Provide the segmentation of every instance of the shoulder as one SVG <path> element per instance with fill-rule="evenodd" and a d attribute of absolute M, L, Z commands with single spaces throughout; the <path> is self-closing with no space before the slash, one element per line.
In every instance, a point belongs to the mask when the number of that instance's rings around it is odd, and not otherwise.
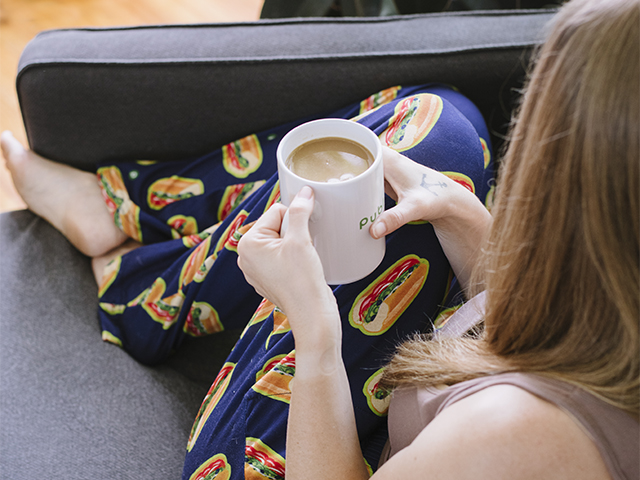
<path fill-rule="evenodd" d="M 383 468 L 404 468 L 412 465 L 414 476 L 416 471 L 425 472 L 423 478 L 490 479 L 559 479 L 606 480 L 610 478 L 603 461 L 594 443 L 576 422 L 566 413 L 554 405 L 518 387 L 509 385 L 495 385 L 480 391 L 444 409 L 421 433 L 411 445 L 394 456 Z"/>

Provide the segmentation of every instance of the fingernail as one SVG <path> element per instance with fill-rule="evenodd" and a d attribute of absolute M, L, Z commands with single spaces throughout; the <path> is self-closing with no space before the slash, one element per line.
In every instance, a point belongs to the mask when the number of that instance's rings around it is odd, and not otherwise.
<path fill-rule="evenodd" d="M 379 222 L 372 226 L 372 231 L 374 238 L 378 238 L 382 237 L 385 233 L 386 232 L 386 228 L 385 224 L 381 221 L 379 221 Z"/>
<path fill-rule="evenodd" d="M 308 186 L 304 186 L 299 192 L 298 195 L 299 197 L 304 199 L 308 199 L 312 198 L 313 192 L 312 188 Z"/>

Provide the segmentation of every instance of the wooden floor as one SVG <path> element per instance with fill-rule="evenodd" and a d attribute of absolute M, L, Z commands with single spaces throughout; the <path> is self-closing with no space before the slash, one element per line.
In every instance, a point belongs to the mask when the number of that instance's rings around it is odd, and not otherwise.
<path fill-rule="evenodd" d="M 15 87 L 15 79 L 20 55 L 26 44 L 41 30 L 76 27 L 122 26 L 127 25 L 251 21 L 259 18 L 262 0 L 0 0 L 0 131 L 11 130 L 18 139 L 26 145 L 26 136 L 20 113 Z M 3 162 L 0 162 L 0 212 L 24 208 L 24 203 L 15 190 Z"/>

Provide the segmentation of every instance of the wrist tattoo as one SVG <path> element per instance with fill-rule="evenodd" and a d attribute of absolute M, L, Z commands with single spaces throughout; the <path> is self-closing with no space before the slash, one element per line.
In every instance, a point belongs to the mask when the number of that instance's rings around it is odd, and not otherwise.
<path fill-rule="evenodd" d="M 439 196 L 436 192 L 431 189 L 433 188 L 447 188 L 448 186 L 445 182 L 441 181 L 433 183 L 429 183 L 426 181 L 427 177 L 427 173 L 423 174 L 420 186 L 422 187 L 430 193 L 436 196 Z"/>

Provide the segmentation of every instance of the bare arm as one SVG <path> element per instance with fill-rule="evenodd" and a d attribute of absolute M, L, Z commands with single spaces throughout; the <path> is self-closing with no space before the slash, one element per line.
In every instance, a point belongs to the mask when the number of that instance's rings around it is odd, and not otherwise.
<path fill-rule="evenodd" d="M 341 356 L 340 348 L 327 345 L 328 349 L 296 349 L 296 372 L 290 407 L 287 434 L 287 480 L 305 480 L 333 478 L 340 478 L 354 480 L 364 480 L 369 478 L 360 447 L 356 427 L 348 380 Z"/>
<path fill-rule="evenodd" d="M 293 381 L 287 433 L 287 480 L 324 478 L 367 479 L 368 475 L 359 444 L 349 384 L 341 355 L 342 328 L 335 297 L 325 282 L 321 264 L 310 238 L 308 230 L 308 220 L 313 208 L 313 195 L 309 191 L 293 200 L 289 214 L 289 226 L 283 239 L 279 233 L 286 207 L 275 204 L 240 241 L 238 249 L 240 266 L 247 279 L 259 293 L 281 308 L 287 316 L 294 335 L 296 347 L 296 373 Z"/>

